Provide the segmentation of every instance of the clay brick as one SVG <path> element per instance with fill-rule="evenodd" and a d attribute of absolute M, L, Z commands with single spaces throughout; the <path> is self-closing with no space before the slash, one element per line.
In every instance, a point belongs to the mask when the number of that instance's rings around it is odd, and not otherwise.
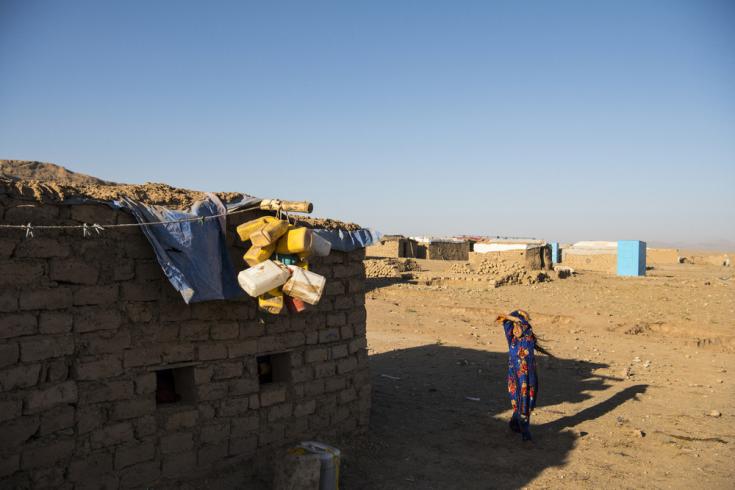
<path fill-rule="evenodd" d="M 148 302 L 135 302 L 125 304 L 125 310 L 130 321 L 134 323 L 147 323 L 153 321 L 156 316 L 157 304 Z M 178 329 L 172 334 L 172 339 L 175 339 L 178 335 Z"/>
<path fill-rule="evenodd" d="M 47 312 L 45 311 L 40 313 L 39 320 L 39 332 L 43 334 L 52 334 L 67 333 L 71 331 L 73 324 L 73 317 L 71 313 L 61 312 Z"/>
<path fill-rule="evenodd" d="M 213 378 L 217 380 L 233 378 L 242 376 L 243 371 L 243 367 L 242 362 L 235 361 L 233 362 L 219 363 L 215 365 L 214 370 Z"/>
<path fill-rule="evenodd" d="M 198 357 L 199 360 L 212 360 L 223 359 L 227 357 L 227 352 L 228 348 L 226 344 L 211 344 L 202 344 L 197 347 Z"/>
<path fill-rule="evenodd" d="M 192 433 L 188 432 L 180 432 L 167 435 L 162 437 L 160 441 L 161 452 L 165 454 L 191 450 L 194 446 Z"/>
<path fill-rule="evenodd" d="M 364 324 L 366 320 L 366 312 L 364 307 L 362 307 L 352 311 L 348 313 L 348 322 L 351 324 Z"/>
<path fill-rule="evenodd" d="M 284 350 L 286 346 L 283 337 L 277 336 L 269 336 L 265 337 L 262 337 L 257 340 L 258 352 L 259 353 L 276 352 Z"/>
<path fill-rule="evenodd" d="M 221 383 L 210 383 L 199 385 L 197 388 L 197 395 L 199 400 L 206 401 L 220 400 L 226 397 L 228 393 L 228 384 L 223 382 Z"/>
<path fill-rule="evenodd" d="M 37 282 L 44 276 L 45 270 L 45 262 L 36 260 L 20 260 L 6 261 L 4 260 L 0 262 L 0 287 L 13 287 L 32 284 Z"/>
<path fill-rule="evenodd" d="M 80 384 L 80 394 L 79 398 L 82 403 L 96 403 L 120 400 L 132 398 L 133 394 L 133 381 L 123 380 L 118 381 L 108 381 L 101 383 L 86 383 Z"/>
<path fill-rule="evenodd" d="M 314 345 L 318 343 L 318 332 L 314 331 L 308 333 L 307 332 L 305 341 L 306 345 Z"/>
<path fill-rule="evenodd" d="M 249 401 L 247 397 L 241 398 L 229 398 L 223 401 L 218 411 L 219 416 L 226 417 L 235 416 L 240 415 L 248 411 L 249 405 Z"/>
<path fill-rule="evenodd" d="M 30 473 L 34 488 L 61 488 L 64 483 L 64 475 L 65 471 L 64 468 L 58 467 L 52 467 L 50 468 L 45 468 L 34 470 Z"/>
<path fill-rule="evenodd" d="M 286 336 L 285 340 L 286 346 L 289 349 L 303 346 L 306 341 L 305 335 L 300 332 L 295 332 Z"/>
<path fill-rule="evenodd" d="M 222 322 L 211 326 L 210 331 L 211 338 L 214 340 L 227 340 L 234 339 L 238 338 L 240 332 L 240 328 L 236 322 Z"/>
<path fill-rule="evenodd" d="M 21 360 L 24 362 L 32 362 L 74 354 L 74 341 L 72 337 L 67 335 L 59 337 L 47 337 L 26 341 L 21 343 Z"/>
<path fill-rule="evenodd" d="M 160 462 L 156 461 L 139 463 L 122 470 L 121 475 L 121 487 L 138 487 L 157 480 L 161 476 Z"/>
<path fill-rule="evenodd" d="M 55 442 L 49 443 L 39 447 L 30 449 L 23 451 L 21 465 L 23 469 L 28 469 L 46 467 L 60 461 L 71 457 L 75 448 L 75 440 L 60 440 Z"/>
<path fill-rule="evenodd" d="M 0 312 L 13 312 L 18 310 L 18 298 L 19 294 L 18 291 L 12 290 L 5 290 L 0 292 Z"/>
<path fill-rule="evenodd" d="M 80 380 L 96 380 L 113 377 L 120 375 L 123 371 L 122 363 L 120 358 L 115 356 L 110 355 L 103 358 L 95 360 L 87 360 L 83 359 L 75 361 L 75 370 L 76 378 Z"/>
<path fill-rule="evenodd" d="M 192 451 L 188 451 L 175 454 L 171 454 L 165 457 L 162 464 L 162 468 L 163 476 L 167 478 L 172 478 L 180 479 L 182 475 L 186 475 L 192 472 L 196 468 L 197 460 L 197 455 Z"/>
<path fill-rule="evenodd" d="M 200 448 L 198 452 L 198 464 L 205 467 L 210 466 L 215 463 L 224 459 L 228 456 L 228 443 L 224 442 L 216 445 L 206 445 Z"/>
<path fill-rule="evenodd" d="M 345 288 L 343 283 L 339 281 L 328 281 L 325 287 L 324 294 L 328 296 L 334 296 L 341 295 L 345 293 Z"/>
<path fill-rule="evenodd" d="M 213 372 L 213 367 L 211 364 L 203 367 L 196 367 L 194 370 L 194 380 L 195 384 L 199 385 L 203 384 L 210 383 L 212 378 Z"/>
<path fill-rule="evenodd" d="M 244 417 L 236 417 L 231 420 L 231 434 L 233 438 L 237 438 L 245 436 L 258 430 L 260 417 L 254 413 Z"/>
<path fill-rule="evenodd" d="M 20 466 L 20 455 L 16 454 L 11 454 L 0 459 L 0 478 L 12 475 L 14 473 L 19 470 Z"/>
<path fill-rule="evenodd" d="M 151 281 L 166 280 L 165 276 L 160 266 L 156 260 L 138 260 L 135 264 L 135 275 L 138 280 Z"/>
<path fill-rule="evenodd" d="M 50 261 L 49 277 L 51 280 L 63 283 L 90 285 L 96 284 L 98 278 L 99 272 L 97 268 L 85 261 L 73 259 L 54 259 Z"/>
<path fill-rule="evenodd" d="M 0 344 L 0 368 L 1 368 L 18 363 L 19 355 L 19 348 L 17 343 L 12 343 L 8 344 Z"/>
<path fill-rule="evenodd" d="M 334 308 L 337 310 L 347 310 L 352 309 L 355 305 L 352 297 L 348 296 L 339 296 L 334 299 Z"/>
<path fill-rule="evenodd" d="M 277 386 L 264 388 L 263 389 L 260 394 L 260 406 L 265 407 L 279 403 L 285 402 L 286 398 L 286 390 L 285 386 Z"/>
<path fill-rule="evenodd" d="M 316 401 L 311 399 L 310 401 L 302 402 L 295 405 L 293 413 L 293 417 L 300 417 L 314 413 L 316 409 Z"/>
<path fill-rule="evenodd" d="M 196 426 L 199 414 L 197 410 L 188 410 L 171 414 L 170 414 L 166 420 L 165 426 L 167 431 L 171 432 Z"/>
<path fill-rule="evenodd" d="M 82 335 L 80 344 L 83 351 L 87 353 L 96 355 L 103 354 L 118 353 L 131 346 L 131 338 L 130 333 L 126 330 L 117 332 L 107 331 Z"/>
<path fill-rule="evenodd" d="M 112 471 L 113 459 L 112 454 L 105 452 L 98 452 L 86 455 L 83 459 L 74 460 L 69 464 L 68 477 L 71 482 L 79 482 L 85 480 L 91 480 L 98 481 L 103 475 Z M 104 488 L 103 485 L 98 488 Z"/>
<path fill-rule="evenodd" d="M 90 440 L 90 442 L 93 448 L 107 447 L 133 441 L 135 437 L 133 431 L 132 425 L 128 422 L 122 422 L 105 426 L 92 433 Z"/>
<path fill-rule="evenodd" d="M 34 386 L 38 383 L 41 369 L 41 365 L 35 364 L 37 365 L 23 366 L 18 366 L 0 371 L 0 388 L 4 391 L 9 391 L 18 388 L 28 388 Z"/>
<path fill-rule="evenodd" d="M 20 239 L 16 239 L 0 238 L 0 257 L 5 259 L 10 258 L 13 254 L 16 247 L 20 242 Z M 2 217 L 2 208 L 0 205 L 0 217 Z"/>
<path fill-rule="evenodd" d="M 120 447 L 115 451 L 115 457 L 114 461 L 115 469 L 121 469 L 135 464 L 144 462 L 153 459 L 155 455 L 155 447 L 152 442 L 143 442 L 145 443 L 128 446 Z"/>
<path fill-rule="evenodd" d="M 118 310 L 99 306 L 88 306 L 86 307 L 75 308 L 74 313 L 74 328 L 76 332 L 81 333 L 103 330 L 113 330 L 118 328 L 121 324 L 121 315 Z"/>
<path fill-rule="evenodd" d="M 325 388 L 326 392 L 332 392 L 341 390 L 345 388 L 346 382 L 344 378 L 337 377 L 333 377 L 325 380 Z"/>
<path fill-rule="evenodd" d="M 317 396 L 323 394 L 325 390 L 325 384 L 324 379 L 318 379 L 313 381 L 308 382 L 304 385 L 305 389 L 305 396 Z"/>
<path fill-rule="evenodd" d="M 253 435 L 252 436 L 243 438 L 233 439 L 229 441 L 229 455 L 233 456 L 247 454 L 254 454 L 257 448 L 258 440 L 257 436 Z"/>
<path fill-rule="evenodd" d="M 135 392 L 138 394 L 147 394 L 154 393 L 156 389 L 157 382 L 155 373 L 147 373 L 136 377 L 135 382 Z"/>
<path fill-rule="evenodd" d="M 0 439 L 2 442 L 3 449 L 14 448 L 23 444 L 31 438 L 38 430 L 40 424 L 37 416 L 35 417 L 22 417 L 0 425 Z"/>
<path fill-rule="evenodd" d="M 249 394 L 257 392 L 259 389 L 259 383 L 257 379 L 251 378 L 252 379 L 244 378 L 229 381 L 229 394 L 235 396 Z"/>
<path fill-rule="evenodd" d="M 27 335 L 35 334 L 37 330 L 37 323 L 36 316 L 28 313 L 23 313 L 21 314 L 11 314 L 3 315 L 3 324 L 1 329 L 0 327 L 0 339 L 7 338 L 12 338 Z"/>
<path fill-rule="evenodd" d="M 313 374 L 313 370 L 311 366 L 304 366 L 304 367 L 292 370 L 291 375 L 291 380 L 295 383 L 299 383 L 313 379 L 314 375 Z"/>
<path fill-rule="evenodd" d="M 264 446 L 272 444 L 277 444 L 281 443 L 284 439 L 284 435 L 285 429 L 283 425 L 274 425 L 269 426 L 262 429 L 259 434 L 258 441 L 260 446 Z"/>
<path fill-rule="evenodd" d="M 241 341 L 233 343 L 228 345 L 228 354 L 230 358 L 241 357 L 255 354 L 257 351 L 257 343 L 254 339 L 249 341 Z"/>
<path fill-rule="evenodd" d="M 106 420 L 106 413 L 98 406 L 87 406 L 78 408 L 76 415 L 76 425 L 78 435 L 83 435 L 101 426 Z"/>
<path fill-rule="evenodd" d="M 57 383 L 68 380 L 69 375 L 69 367 L 66 359 L 56 359 L 58 360 L 50 361 L 46 362 L 46 377 L 45 381 L 52 383 Z"/>
<path fill-rule="evenodd" d="M 163 346 L 162 359 L 164 363 L 173 363 L 191 361 L 195 359 L 194 349 L 194 345 L 180 344 L 171 344 Z"/>
<path fill-rule="evenodd" d="M 0 402 L 0 422 L 4 422 L 15 418 L 20 416 L 22 408 L 22 400 L 5 400 Z"/>
<path fill-rule="evenodd" d="M 318 363 L 313 365 L 315 378 L 323 378 L 333 376 L 335 375 L 336 367 L 336 363 L 331 361 L 326 361 L 328 362 Z"/>
<path fill-rule="evenodd" d="M 271 407 L 268 411 L 268 421 L 272 422 L 280 420 L 287 418 L 291 416 L 293 412 L 293 405 L 289 403 L 284 403 Z"/>
<path fill-rule="evenodd" d="M 63 309 L 72 306 L 72 294 L 70 289 L 61 287 L 63 288 L 49 288 L 30 291 L 25 291 L 21 294 L 19 306 L 21 310 L 48 310 Z"/>
<path fill-rule="evenodd" d="M 357 399 L 357 391 L 353 388 L 349 388 L 339 393 L 339 403 L 344 404 L 348 403 Z"/>
<path fill-rule="evenodd" d="M 135 275 L 134 262 L 131 260 L 121 260 L 116 263 L 113 272 L 113 281 L 126 281 L 134 279 Z"/>
<path fill-rule="evenodd" d="M 126 282 L 122 284 L 121 298 L 126 301 L 156 301 L 160 299 L 161 293 L 161 281 L 137 282 Z"/>
<path fill-rule="evenodd" d="M 152 397 L 115 402 L 112 418 L 115 420 L 122 420 L 141 417 L 155 412 L 156 408 L 156 400 Z"/>
<path fill-rule="evenodd" d="M 336 312 L 327 314 L 327 326 L 332 327 L 340 327 L 346 324 L 346 316 L 344 312 Z"/>
<path fill-rule="evenodd" d="M 60 406 L 46 412 L 42 415 L 40 433 L 43 436 L 65 429 L 73 427 L 75 423 L 75 408 L 72 406 L 66 405 L 68 406 Z"/>
<path fill-rule="evenodd" d="M 229 438 L 230 434 L 230 423 L 220 423 L 222 424 L 211 425 L 202 427 L 200 434 L 200 442 L 207 444 L 214 444 L 222 442 Z"/>
<path fill-rule="evenodd" d="M 180 329 L 179 338 L 182 340 L 208 340 L 209 338 L 210 325 L 206 322 L 195 320 L 191 320 L 185 322 L 180 325 Z"/>
<path fill-rule="evenodd" d="M 324 329 L 319 331 L 319 343 L 329 343 L 340 339 L 339 333 L 339 329 L 335 328 L 330 328 L 328 329 Z"/>
<path fill-rule="evenodd" d="M 311 363 L 325 361 L 329 358 L 329 349 L 325 348 L 315 348 L 305 351 L 305 363 Z"/>
<path fill-rule="evenodd" d="M 116 211 L 108 206 L 101 204 L 79 204 L 71 207 L 71 219 L 77 221 L 82 224 L 86 223 L 90 225 L 95 224 L 99 224 L 103 226 L 107 224 L 114 224 L 116 221 Z"/>
<path fill-rule="evenodd" d="M 134 421 L 135 429 L 135 434 L 138 439 L 143 439 L 149 436 L 155 435 L 158 431 L 158 423 L 156 417 L 152 415 L 146 415 Z"/>
<path fill-rule="evenodd" d="M 354 354 L 366 348 L 367 346 L 367 341 L 364 337 L 360 337 L 355 339 L 349 343 L 349 350 L 350 354 Z"/>
<path fill-rule="evenodd" d="M 331 348 L 331 359 L 337 359 L 349 356 L 348 355 L 348 346 L 345 344 L 339 344 L 341 345 L 336 345 Z"/>
<path fill-rule="evenodd" d="M 161 361 L 160 347 L 153 347 L 147 348 L 143 347 L 124 351 L 124 364 L 125 368 L 129 368 L 159 364 Z"/>
<path fill-rule="evenodd" d="M 74 305 L 103 305 L 116 303 L 118 301 L 119 293 L 118 284 L 112 284 L 111 285 L 99 286 L 84 286 L 77 289 L 73 295 L 73 301 Z"/>

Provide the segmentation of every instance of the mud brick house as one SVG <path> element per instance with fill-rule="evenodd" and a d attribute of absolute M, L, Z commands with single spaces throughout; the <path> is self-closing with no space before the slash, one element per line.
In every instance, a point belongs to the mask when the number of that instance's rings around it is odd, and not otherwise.
<path fill-rule="evenodd" d="M 275 453 L 290 443 L 312 439 L 330 440 L 365 428 L 368 422 L 370 394 L 366 347 L 363 249 L 348 253 L 337 252 L 312 263 L 312 269 L 327 278 L 327 290 L 320 304 L 299 315 L 271 316 L 258 312 L 253 298 L 186 304 L 164 275 L 148 242 L 138 227 L 106 230 L 86 238 L 77 230 L 42 230 L 27 238 L 22 230 L 0 229 L 0 488 L 180 488 L 184 482 L 195 488 L 247 488 L 252 478 L 268 479 Z M 103 204 L 68 204 L 12 182 L 0 180 L 0 223 L 45 225 L 135 223 L 131 215 Z M 259 214 L 246 213 L 228 218 L 228 239 L 235 268 L 245 268 L 234 227 Z"/>

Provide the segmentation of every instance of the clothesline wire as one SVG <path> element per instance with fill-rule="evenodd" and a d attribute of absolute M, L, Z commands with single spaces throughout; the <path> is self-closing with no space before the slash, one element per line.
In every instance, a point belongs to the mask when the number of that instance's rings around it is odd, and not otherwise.
<path fill-rule="evenodd" d="M 157 221 L 147 222 L 114 224 L 102 225 L 95 223 L 91 225 L 85 223 L 81 225 L 32 225 L 30 222 L 25 225 L 20 225 L 0 224 L 0 228 L 7 229 L 19 229 L 26 230 L 27 236 L 33 237 L 32 230 L 70 229 L 82 229 L 87 237 L 91 230 L 99 233 L 104 230 L 114 228 L 137 227 L 163 225 L 176 223 L 199 222 L 256 210 L 260 210 L 260 206 L 258 205 L 231 211 L 227 211 L 213 215 L 184 218 L 166 221 Z"/>

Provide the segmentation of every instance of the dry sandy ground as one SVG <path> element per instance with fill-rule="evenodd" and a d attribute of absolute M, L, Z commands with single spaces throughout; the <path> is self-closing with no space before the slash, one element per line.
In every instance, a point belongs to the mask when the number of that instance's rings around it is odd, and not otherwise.
<path fill-rule="evenodd" d="M 342 484 L 347 489 L 614 488 L 735 488 L 735 395 L 732 375 L 735 358 L 735 282 L 732 268 L 681 264 L 657 268 L 644 278 L 624 278 L 585 272 L 571 278 L 529 286 L 507 286 L 495 289 L 464 280 L 426 280 L 433 276 L 445 276 L 450 263 L 419 261 L 429 270 L 417 284 L 368 280 L 368 332 L 374 392 L 370 433 L 357 439 L 343 441 Z M 505 387 L 507 352 L 501 329 L 493 321 L 497 315 L 520 307 L 531 312 L 535 330 L 555 357 L 539 356 L 540 394 L 532 420 L 535 444 L 525 445 L 506 427 L 510 412 Z"/>

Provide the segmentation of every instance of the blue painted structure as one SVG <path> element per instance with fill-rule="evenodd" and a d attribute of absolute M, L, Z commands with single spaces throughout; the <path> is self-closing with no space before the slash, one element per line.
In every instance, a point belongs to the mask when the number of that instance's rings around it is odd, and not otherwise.
<path fill-rule="evenodd" d="M 646 272 L 646 242 L 635 240 L 620 240 L 617 246 L 617 276 L 645 276 Z"/>
<path fill-rule="evenodd" d="M 558 242 L 550 242 L 551 248 L 552 263 L 555 264 L 561 262 L 561 257 L 560 253 L 561 251 Z"/>

